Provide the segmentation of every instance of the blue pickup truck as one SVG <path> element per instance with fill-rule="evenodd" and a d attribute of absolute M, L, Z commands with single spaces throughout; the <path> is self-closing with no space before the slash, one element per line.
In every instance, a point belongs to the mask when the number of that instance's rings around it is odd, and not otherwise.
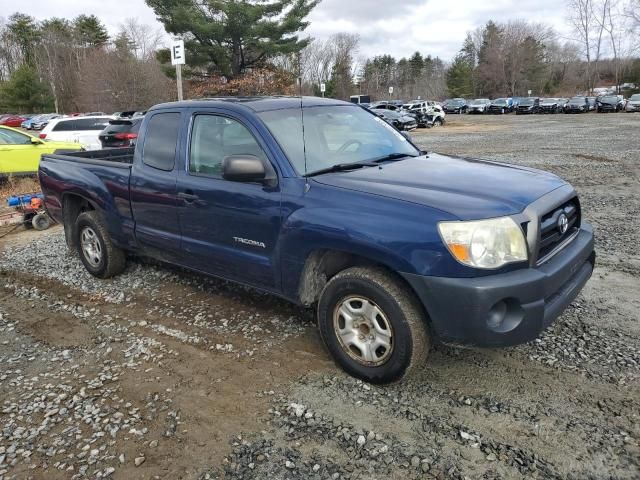
<path fill-rule="evenodd" d="M 579 199 L 571 185 L 551 173 L 500 163 L 424 152 L 386 122 L 360 106 L 330 99 L 302 97 L 261 97 L 194 100 L 155 106 L 145 116 L 135 148 L 43 156 L 38 173 L 49 214 L 63 225 L 68 246 L 77 251 L 88 272 L 105 279 L 123 271 L 128 251 L 267 291 L 301 305 L 316 307 L 320 334 L 335 361 L 350 374 L 373 383 L 393 382 L 421 367 L 433 342 L 492 347 L 513 345 L 533 340 L 566 309 L 591 276 L 595 259 L 592 227 L 583 220 Z"/>

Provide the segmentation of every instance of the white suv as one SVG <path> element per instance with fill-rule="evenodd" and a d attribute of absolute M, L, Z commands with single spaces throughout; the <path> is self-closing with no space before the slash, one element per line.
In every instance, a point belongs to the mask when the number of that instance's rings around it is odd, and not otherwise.
<path fill-rule="evenodd" d="M 113 118 L 112 116 L 86 116 L 82 117 L 68 117 L 51 120 L 39 135 L 41 139 L 57 141 L 72 142 L 82 144 L 86 150 L 97 150 L 102 148 L 99 138 L 100 132 L 105 129 Z"/>
<path fill-rule="evenodd" d="M 440 126 L 444 124 L 445 120 L 445 113 L 442 107 L 433 101 L 415 100 L 403 105 L 404 110 L 415 113 L 420 113 L 426 116 L 429 122 L 429 126 Z"/>

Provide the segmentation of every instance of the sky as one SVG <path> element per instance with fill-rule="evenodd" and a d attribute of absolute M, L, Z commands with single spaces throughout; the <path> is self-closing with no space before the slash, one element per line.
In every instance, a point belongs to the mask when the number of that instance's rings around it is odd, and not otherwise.
<path fill-rule="evenodd" d="M 447 61 L 452 59 L 460 48 L 467 31 L 473 30 L 489 20 L 500 21 L 523 19 L 534 22 L 543 22 L 554 27 L 559 34 L 568 38 L 570 34 L 566 19 L 566 10 L 563 0 L 359 0 L 323 0 L 310 16 L 311 24 L 305 33 L 315 38 L 323 39 L 337 32 L 356 33 L 360 35 L 360 55 L 366 57 L 388 53 L 396 57 L 409 56 L 415 51 L 439 57 Z M 0 16 L 7 16 L 17 10 L 40 19 L 54 16 L 71 18 L 83 13 L 97 15 L 113 35 L 125 18 L 136 17 L 143 23 L 160 26 L 151 9 L 141 0 L 31 0 L 22 7 L 10 0 L 0 0 Z"/>

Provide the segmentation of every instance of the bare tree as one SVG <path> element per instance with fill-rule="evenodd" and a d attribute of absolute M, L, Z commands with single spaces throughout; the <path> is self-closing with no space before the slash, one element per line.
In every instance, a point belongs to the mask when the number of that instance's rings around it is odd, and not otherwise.
<path fill-rule="evenodd" d="M 628 31 L 631 35 L 629 46 L 630 53 L 634 53 L 640 51 L 640 0 L 628 0 L 623 10 L 627 21 Z"/>
<path fill-rule="evenodd" d="M 164 31 L 160 28 L 155 28 L 149 25 L 141 23 L 137 18 L 127 18 L 120 26 L 120 35 L 124 34 L 131 41 L 131 48 L 136 58 L 143 60 L 147 60 L 153 57 L 163 42 L 165 35 Z"/>
<path fill-rule="evenodd" d="M 594 83 L 594 75 L 597 70 L 597 65 L 600 55 L 601 43 L 603 28 L 597 29 L 598 22 L 597 17 L 599 10 L 596 4 L 596 0 L 569 0 L 568 4 L 569 14 L 569 21 L 572 26 L 576 36 L 575 40 L 581 45 L 583 54 L 586 61 L 586 87 L 589 92 L 593 91 Z"/>

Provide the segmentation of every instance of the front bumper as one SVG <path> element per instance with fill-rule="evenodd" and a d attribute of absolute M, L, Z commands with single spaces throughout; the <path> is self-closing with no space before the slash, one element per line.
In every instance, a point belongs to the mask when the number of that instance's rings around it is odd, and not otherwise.
<path fill-rule="evenodd" d="M 451 278 L 422 276 L 411 274 L 403 274 L 404 278 L 411 284 L 428 312 L 434 333 L 444 342 L 487 347 L 516 345 L 533 340 L 560 315 L 579 293 L 590 277 L 594 268 L 595 256 L 593 232 L 590 225 L 583 222 L 581 229 L 575 239 L 551 259 L 536 268 L 526 268 L 506 273 L 473 278 Z"/>

